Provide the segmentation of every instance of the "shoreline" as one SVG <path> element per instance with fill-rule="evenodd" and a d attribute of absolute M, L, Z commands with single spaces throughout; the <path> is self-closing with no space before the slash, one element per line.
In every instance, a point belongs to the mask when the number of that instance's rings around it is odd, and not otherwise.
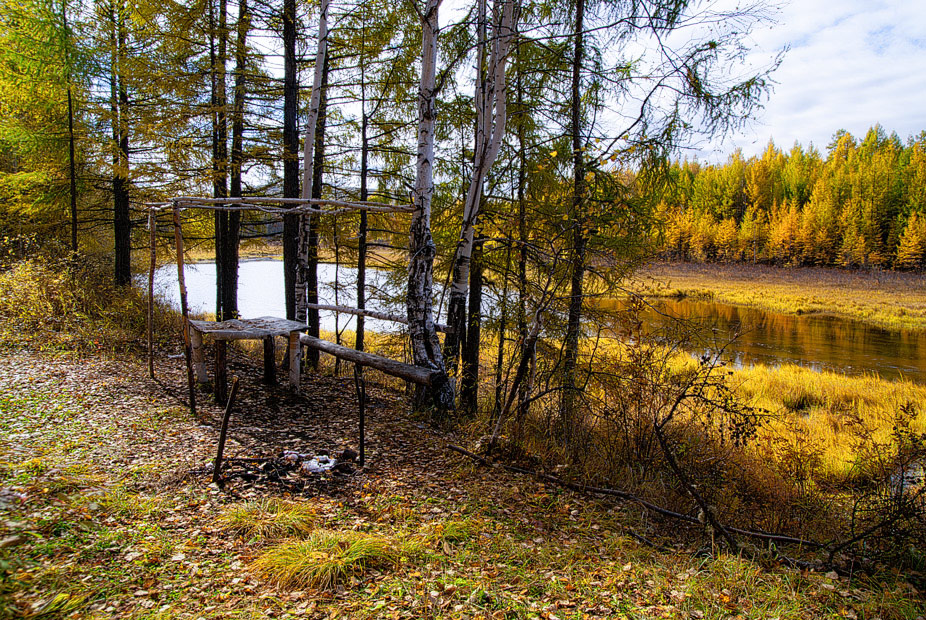
<path fill-rule="evenodd" d="M 650 264 L 638 270 L 634 277 L 633 289 L 647 297 L 701 300 L 760 309 L 783 314 L 829 316 L 854 320 L 890 330 L 926 331 L 926 276 L 918 274 L 880 271 L 851 271 L 817 267 L 800 267 L 790 268 L 761 265 L 677 263 L 659 262 Z"/>

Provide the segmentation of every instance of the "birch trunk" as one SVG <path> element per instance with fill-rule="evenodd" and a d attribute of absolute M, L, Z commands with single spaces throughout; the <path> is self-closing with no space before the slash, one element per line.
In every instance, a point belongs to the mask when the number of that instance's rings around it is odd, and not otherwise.
<path fill-rule="evenodd" d="M 415 207 L 410 228 L 409 261 L 407 296 L 407 313 L 413 359 L 416 366 L 427 368 L 440 373 L 442 379 L 430 387 L 432 399 L 439 409 L 453 408 L 454 387 L 446 376 L 439 342 L 432 315 L 433 264 L 435 248 L 430 226 L 433 179 L 434 135 L 436 115 L 436 72 L 439 0 L 427 0 L 421 16 L 422 28 L 422 66 L 418 99 L 419 111 L 416 182 L 414 192 Z M 423 406 L 425 394 L 419 391 L 416 406 Z"/>
<path fill-rule="evenodd" d="M 493 8 L 493 40 L 487 75 L 483 72 L 486 41 L 482 37 L 476 95 L 477 124 L 473 174 L 464 204 L 462 229 L 454 260 L 453 277 L 448 308 L 448 320 L 451 330 L 445 342 L 444 355 L 450 369 L 455 368 L 461 342 L 466 336 L 466 300 L 476 221 L 479 211 L 485 179 L 500 150 L 505 131 L 507 116 L 507 93 L 505 75 L 506 64 L 514 32 L 515 0 L 499 0 Z M 480 4 L 480 12 L 484 11 L 484 0 Z"/>
<path fill-rule="evenodd" d="M 322 0 L 319 15 L 318 43 L 311 99 L 305 134 L 302 198 L 311 198 L 315 190 L 313 184 L 315 177 L 315 159 L 314 154 L 316 130 L 321 106 L 321 95 L 327 49 L 329 0 Z M 295 290 L 296 297 L 295 308 L 297 321 L 307 321 L 307 297 L 309 281 L 308 268 L 312 231 L 312 217 L 308 215 L 301 215 L 300 221 L 297 274 Z"/>

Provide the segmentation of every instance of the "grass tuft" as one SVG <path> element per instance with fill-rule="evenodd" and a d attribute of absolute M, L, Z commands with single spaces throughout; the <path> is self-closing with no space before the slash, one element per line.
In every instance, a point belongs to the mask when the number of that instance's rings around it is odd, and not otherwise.
<path fill-rule="evenodd" d="M 410 543 L 405 543 L 386 537 L 350 531 L 315 530 L 308 539 L 285 542 L 267 551 L 255 561 L 254 568 L 258 574 L 279 586 L 302 588 L 308 587 L 326 589 L 354 577 L 359 577 L 369 569 L 394 567 L 399 565 L 403 558 L 420 553 L 420 546 Z"/>
<path fill-rule="evenodd" d="M 301 504 L 274 499 L 265 499 L 233 506 L 226 510 L 219 519 L 224 529 L 240 537 L 252 539 L 274 539 L 292 536 L 306 536 L 312 532 L 316 519 L 316 513 L 311 507 Z"/>

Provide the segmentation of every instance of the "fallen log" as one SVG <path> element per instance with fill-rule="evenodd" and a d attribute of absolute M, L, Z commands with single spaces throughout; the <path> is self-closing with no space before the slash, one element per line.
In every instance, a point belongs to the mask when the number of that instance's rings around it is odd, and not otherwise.
<path fill-rule="evenodd" d="M 701 525 L 700 521 L 695 517 L 672 511 L 654 504 L 625 491 L 582 484 L 573 483 L 551 475 L 514 466 L 498 463 L 490 460 L 452 444 L 447 444 L 448 449 L 477 461 L 484 465 L 495 467 L 500 467 L 508 471 L 534 477 L 575 491 L 593 494 L 607 495 L 635 503 L 661 515 L 694 524 Z M 729 526 L 725 526 L 727 530 L 744 536 L 776 543 L 797 545 L 821 549 L 827 548 L 826 544 L 779 534 L 737 528 Z"/>

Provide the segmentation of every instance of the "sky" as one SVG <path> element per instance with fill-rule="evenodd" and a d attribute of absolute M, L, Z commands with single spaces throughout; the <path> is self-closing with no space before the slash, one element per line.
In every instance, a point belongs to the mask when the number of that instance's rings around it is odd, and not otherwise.
<path fill-rule="evenodd" d="M 823 153 L 837 130 L 844 129 L 861 138 L 873 124 L 880 123 L 888 132 L 896 131 L 903 140 L 926 129 L 926 0 L 792 0 L 778 12 L 777 24 L 752 33 L 756 59 L 788 46 L 783 62 L 773 76 L 774 90 L 751 126 L 729 139 L 702 150 L 698 159 L 722 160 L 737 146 L 747 155 L 761 154 L 772 137 L 778 146 L 789 149 L 797 140 L 806 147 L 812 142 Z"/>

